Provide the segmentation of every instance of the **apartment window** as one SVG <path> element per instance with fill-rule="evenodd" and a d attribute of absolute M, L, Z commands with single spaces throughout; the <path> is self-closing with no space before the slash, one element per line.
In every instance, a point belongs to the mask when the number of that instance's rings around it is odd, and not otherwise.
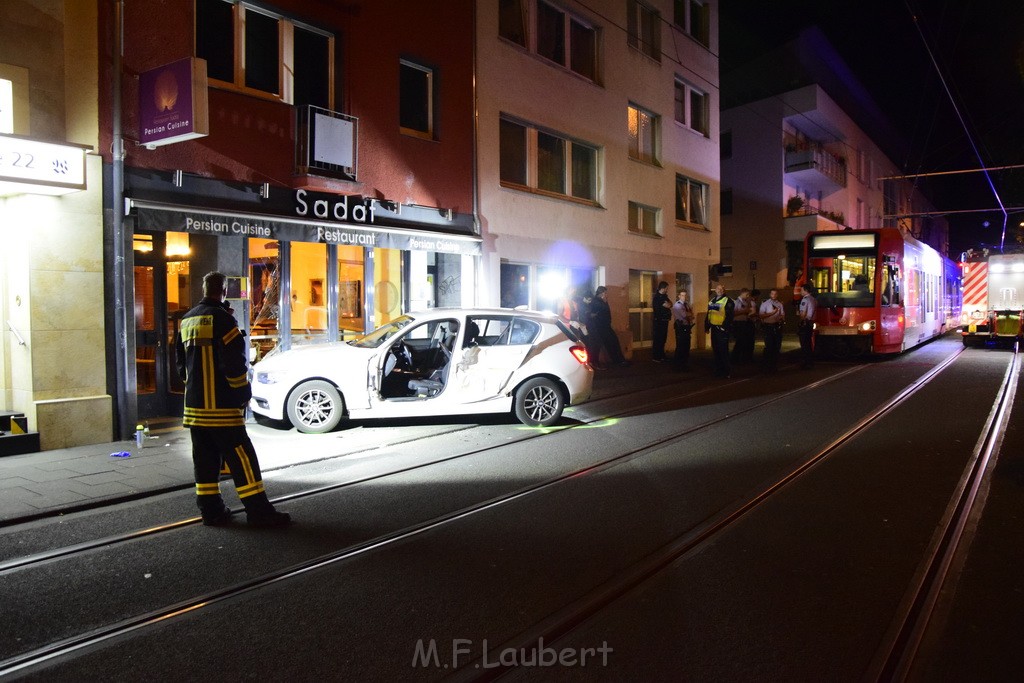
<path fill-rule="evenodd" d="M 730 131 L 720 133 L 720 160 L 726 160 L 731 159 L 733 154 L 733 145 L 732 147 L 733 140 L 731 131 Z"/>
<path fill-rule="evenodd" d="M 674 24 L 681 30 L 686 33 L 706 47 L 709 45 L 710 23 L 710 14 L 708 4 L 695 0 L 674 0 Z"/>
<path fill-rule="evenodd" d="M 628 205 L 628 228 L 630 232 L 654 236 L 659 236 L 658 225 L 658 221 L 660 210 L 656 208 L 630 201 Z"/>
<path fill-rule="evenodd" d="M 499 0 L 499 35 L 506 39 L 532 51 L 541 56 L 592 81 L 597 81 L 597 30 L 588 22 L 542 0 Z M 535 9 L 534 40 L 531 46 L 528 30 L 531 7 Z"/>
<path fill-rule="evenodd" d="M 526 0 L 499 0 L 499 35 L 523 47 L 527 47 L 527 4 Z"/>
<path fill-rule="evenodd" d="M 653 164 L 658 164 L 657 146 L 659 131 L 659 116 L 630 104 L 628 111 L 629 154 L 631 158 Z"/>
<path fill-rule="evenodd" d="M 708 95 L 685 82 L 677 79 L 675 83 L 675 120 L 680 123 L 707 137 L 709 133 L 709 108 Z"/>
<path fill-rule="evenodd" d="M 708 186 L 680 175 L 676 175 L 676 218 L 677 222 L 704 227 L 708 228 L 707 213 L 707 206 Z"/>
<path fill-rule="evenodd" d="M 399 87 L 401 132 L 423 138 L 432 139 L 434 135 L 433 117 L 434 99 L 434 73 L 432 69 L 406 60 L 400 60 L 400 80 Z"/>
<path fill-rule="evenodd" d="M 635 0 L 627 0 L 627 22 L 628 44 L 654 60 L 660 61 L 660 16 L 657 11 Z"/>
<path fill-rule="evenodd" d="M 332 108 L 333 59 L 334 39 L 332 35 L 246 3 L 229 0 L 195 0 L 196 56 L 206 60 L 208 77 L 213 85 L 279 100 L 291 104 Z M 244 46 L 242 50 L 235 50 L 238 45 Z"/>
<path fill-rule="evenodd" d="M 503 185 L 520 187 L 590 201 L 597 201 L 597 148 L 556 132 L 541 129 L 503 117 L 500 121 L 499 136 L 500 180 Z"/>

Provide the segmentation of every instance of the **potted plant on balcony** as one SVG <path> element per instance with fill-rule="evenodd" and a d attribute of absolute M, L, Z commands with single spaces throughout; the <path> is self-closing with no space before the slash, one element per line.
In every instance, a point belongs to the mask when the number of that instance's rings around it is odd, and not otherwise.
<path fill-rule="evenodd" d="M 787 202 L 786 208 L 787 216 L 794 216 L 799 214 L 803 208 L 804 204 L 804 200 L 798 195 L 791 196 Z"/>

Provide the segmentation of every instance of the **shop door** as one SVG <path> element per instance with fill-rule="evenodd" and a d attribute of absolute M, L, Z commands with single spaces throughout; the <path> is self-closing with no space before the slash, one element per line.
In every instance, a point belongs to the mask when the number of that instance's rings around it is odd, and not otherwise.
<path fill-rule="evenodd" d="M 630 269 L 629 274 L 629 324 L 632 335 L 633 348 L 648 348 L 652 346 L 653 330 L 653 308 L 651 302 L 659 276 L 657 272 L 636 270 Z"/>
<path fill-rule="evenodd" d="M 167 256 L 164 235 L 138 235 L 135 244 L 139 245 L 138 237 L 152 238 L 151 250 L 135 250 L 134 273 L 136 347 L 137 403 L 139 419 L 167 417 L 180 417 L 182 412 L 184 387 L 176 370 L 174 342 L 181 317 L 191 306 L 188 260 L 174 260 Z"/>

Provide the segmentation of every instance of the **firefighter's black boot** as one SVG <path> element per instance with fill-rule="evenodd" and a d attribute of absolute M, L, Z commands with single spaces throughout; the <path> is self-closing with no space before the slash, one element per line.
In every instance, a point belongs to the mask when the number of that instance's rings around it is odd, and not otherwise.
<path fill-rule="evenodd" d="M 243 499 L 246 511 L 248 524 L 255 527 L 262 528 L 283 527 L 291 524 L 291 518 L 288 513 L 276 510 L 264 492 Z"/>

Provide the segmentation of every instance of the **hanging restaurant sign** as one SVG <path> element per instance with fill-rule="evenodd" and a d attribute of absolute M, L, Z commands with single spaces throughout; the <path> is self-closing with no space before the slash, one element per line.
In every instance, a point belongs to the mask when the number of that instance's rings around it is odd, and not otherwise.
<path fill-rule="evenodd" d="M 129 199 L 130 207 L 136 210 L 138 229 L 227 236 L 231 235 L 287 241 L 294 241 L 393 249 L 476 255 L 481 253 L 480 239 L 476 238 L 430 232 L 349 224 L 345 223 L 309 221 L 252 215 L 219 212 L 208 210 L 162 205 L 157 203 Z"/>
<path fill-rule="evenodd" d="M 206 68 L 206 60 L 190 57 L 141 73 L 139 77 L 139 142 L 150 150 L 160 146 L 207 136 L 209 132 L 208 119 L 208 92 Z"/>

